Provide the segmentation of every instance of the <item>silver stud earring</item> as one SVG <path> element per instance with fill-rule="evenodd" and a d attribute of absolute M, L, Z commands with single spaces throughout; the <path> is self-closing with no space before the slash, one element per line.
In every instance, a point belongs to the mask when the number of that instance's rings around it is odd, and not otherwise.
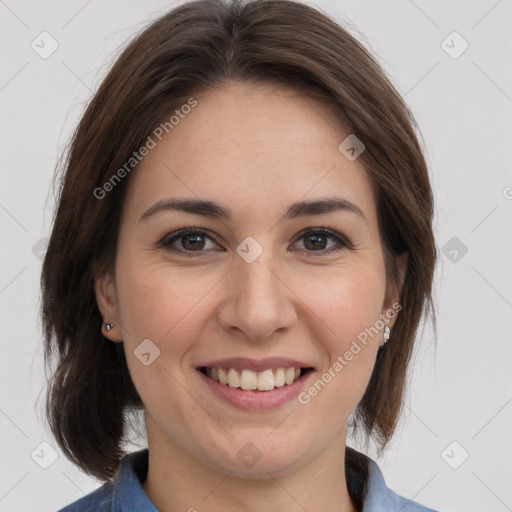
<path fill-rule="evenodd" d="M 107 321 L 106 323 L 105 321 L 105 327 L 107 332 L 111 330 L 114 326 L 115 325 L 111 323 Z M 106 306 L 107 314 L 107 319 L 109 315 L 108 312 L 108 301 Z"/>
<path fill-rule="evenodd" d="M 389 340 L 390 336 L 391 329 L 390 331 L 390 328 L 386 324 L 383 336 L 385 341 L 383 342 L 385 343 Z"/>

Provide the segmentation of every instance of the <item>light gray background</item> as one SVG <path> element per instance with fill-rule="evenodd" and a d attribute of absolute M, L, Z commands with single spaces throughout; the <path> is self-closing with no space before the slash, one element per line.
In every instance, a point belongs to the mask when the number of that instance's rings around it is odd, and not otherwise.
<path fill-rule="evenodd" d="M 423 132 L 436 200 L 436 234 L 440 249 L 454 236 L 468 248 L 466 255 L 442 255 L 436 280 L 439 317 L 439 345 L 436 353 L 428 326 L 418 347 L 404 418 L 387 455 L 379 461 L 388 485 L 400 494 L 442 511 L 497 512 L 512 510 L 512 390 L 511 375 L 512 250 L 510 222 L 512 207 L 511 142 L 512 82 L 511 0 L 459 1 L 318 1 L 312 3 L 341 21 L 354 25 L 354 34 L 373 51 L 411 107 Z M 98 483 L 80 473 L 61 455 L 45 470 L 39 465 L 51 462 L 51 449 L 40 442 L 56 446 L 40 419 L 44 378 L 41 341 L 38 325 L 40 257 L 38 241 L 49 234 L 53 201 L 49 192 L 54 166 L 88 100 L 111 63 L 118 48 L 146 23 L 177 3 L 166 1 L 0 1 L 0 41 L 3 52 L 0 80 L 2 147 L 0 203 L 1 247 L 0 294 L 1 309 L 0 430 L 0 511 L 5 512 L 52 511 L 97 488 Z M 60 46 L 48 59 L 42 59 L 30 46 L 43 30 L 49 32 Z M 469 48 L 456 59 L 447 54 L 441 43 L 455 30 L 469 43 Z M 462 46 L 453 36 L 446 41 L 452 53 Z M 466 450 L 470 457 L 456 470 L 449 466 L 459 463 Z"/>

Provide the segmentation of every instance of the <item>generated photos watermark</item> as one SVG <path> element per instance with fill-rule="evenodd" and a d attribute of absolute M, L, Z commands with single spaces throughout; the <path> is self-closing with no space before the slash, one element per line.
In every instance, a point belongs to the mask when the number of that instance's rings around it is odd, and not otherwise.
<path fill-rule="evenodd" d="M 198 103 L 196 99 L 192 97 L 178 109 L 176 109 L 169 119 L 161 123 L 157 126 L 147 138 L 145 143 L 136 151 L 134 151 L 124 164 L 100 187 L 94 189 L 93 194 L 96 199 L 100 200 L 106 197 L 107 193 L 112 191 L 142 160 L 145 157 L 157 146 L 157 140 L 161 141 L 164 135 L 169 133 L 179 124 L 181 120 L 185 118 Z"/>
<path fill-rule="evenodd" d="M 399 303 L 394 303 L 391 308 L 386 311 L 372 326 L 366 328 L 358 334 L 357 339 L 353 340 L 348 350 L 345 351 L 343 355 L 338 355 L 336 360 L 326 372 L 310 386 L 307 390 L 300 393 L 297 400 L 304 405 L 310 402 L 312 397 L 316 396 L 333 379 L 343 370 L 356 355 L 360 353 L 362 349 L 361 345 L 366 346 L 369 340 L 379 334 L 384 328 L 389 320 L 394 319 L 402 307 Z"/>

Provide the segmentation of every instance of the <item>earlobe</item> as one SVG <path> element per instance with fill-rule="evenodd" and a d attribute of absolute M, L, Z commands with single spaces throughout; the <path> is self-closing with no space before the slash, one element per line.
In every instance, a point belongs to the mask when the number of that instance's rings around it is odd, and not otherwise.
<path fill-rule="evenodd" d="M 121 332 L 117 305 L 115 284 L 111 274 L 106 274 L 96 279 L 95 292 L 98 307 L 102 316 L 101 333 L 108 339 L 115 342 L 123 341 Z"/>

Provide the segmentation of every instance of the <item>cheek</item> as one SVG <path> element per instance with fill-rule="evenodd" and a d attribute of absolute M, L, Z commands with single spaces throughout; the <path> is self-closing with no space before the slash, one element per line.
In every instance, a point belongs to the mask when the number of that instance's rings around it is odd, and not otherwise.
<path fill-rule="evenodd" d="M 378 348 L 381 341 L 380 317 L 385 288 L 384 276 L 373 268 L 366 269 L 351 268 L 337 274 L 321 285 L 309 286 L 307 290 L 308 304 L 315 316 L 321 319 L 319 323 L 322 333 L 321 338 L 322 348 L 327 354 L 328 359 L 317 377 L 325 383 L 325 392 L 322 383 L 316 386 L 332 405 L 329 409 L 338 411 L 340 419 L 355 408 L 364 393 L 372 373 Z M 326 409 L 317 411 L 318 415 L 325 413 Z M 312 390 L 313 396 L 316 391 Z"/>
<path fill-rule="evenodd" d="M 138 262 L 136 257 L 132 260 L 118 261 L 118 285 L 119 311 L 126 340 L 130 346 L 139 343 L 144 339 L 149 338 L 163 348 L 164 341 L 167 349 L 177 354 L 182 352 L 191 338 L 200 331 L 202 313 L 205 314 L 206 297 L 214 287 L 219 278 L 206 272 L 190 275 L 179 268 L 172 268 L 164 263 L 155 264 L 144 261 Z"/>
<path fill-rule="evenodd" d="M 148 410 L 162 414 L 161 404 L 166 403 L 175 420 L 185 422 L 190 420 L 191 408 L 188 394 L 183 389 L 183 383 L 186 379 L 188 369 L 181 367 L 186 361 L 186 355 L 200 335 L 207 314 L 205 309 L 207 293 L 212 289 L 218 280 L 205 275 L 184 279 L 183 270 L 166 267 L 162 264 L 157 265 L 126 258 L 117 262 L 117 281 L 119 309 L 128 368 L 135 386 Z M 136 356 L 148 352 L 151 363 L 147 366 Z M 142 352 L 139 348 L 144 340 L 150 339 L 156 348 L 151 345 Z M 158 354 L 153 360 L 153 353 Z"/>
<path fill-rule="evenodd" d="M 313 280 L 303 283 L 303 296 L 307 297 L 306 302 L 311 309 L 322 320 L 328 334 L 329 346 L 334 350 L 344 350 L 351 341 L 367 328 L 374 326 L 379 317 L 385 292 L 385 278 L 378 265 L 358 266 L 347 266 L 321 281 Z"/>

